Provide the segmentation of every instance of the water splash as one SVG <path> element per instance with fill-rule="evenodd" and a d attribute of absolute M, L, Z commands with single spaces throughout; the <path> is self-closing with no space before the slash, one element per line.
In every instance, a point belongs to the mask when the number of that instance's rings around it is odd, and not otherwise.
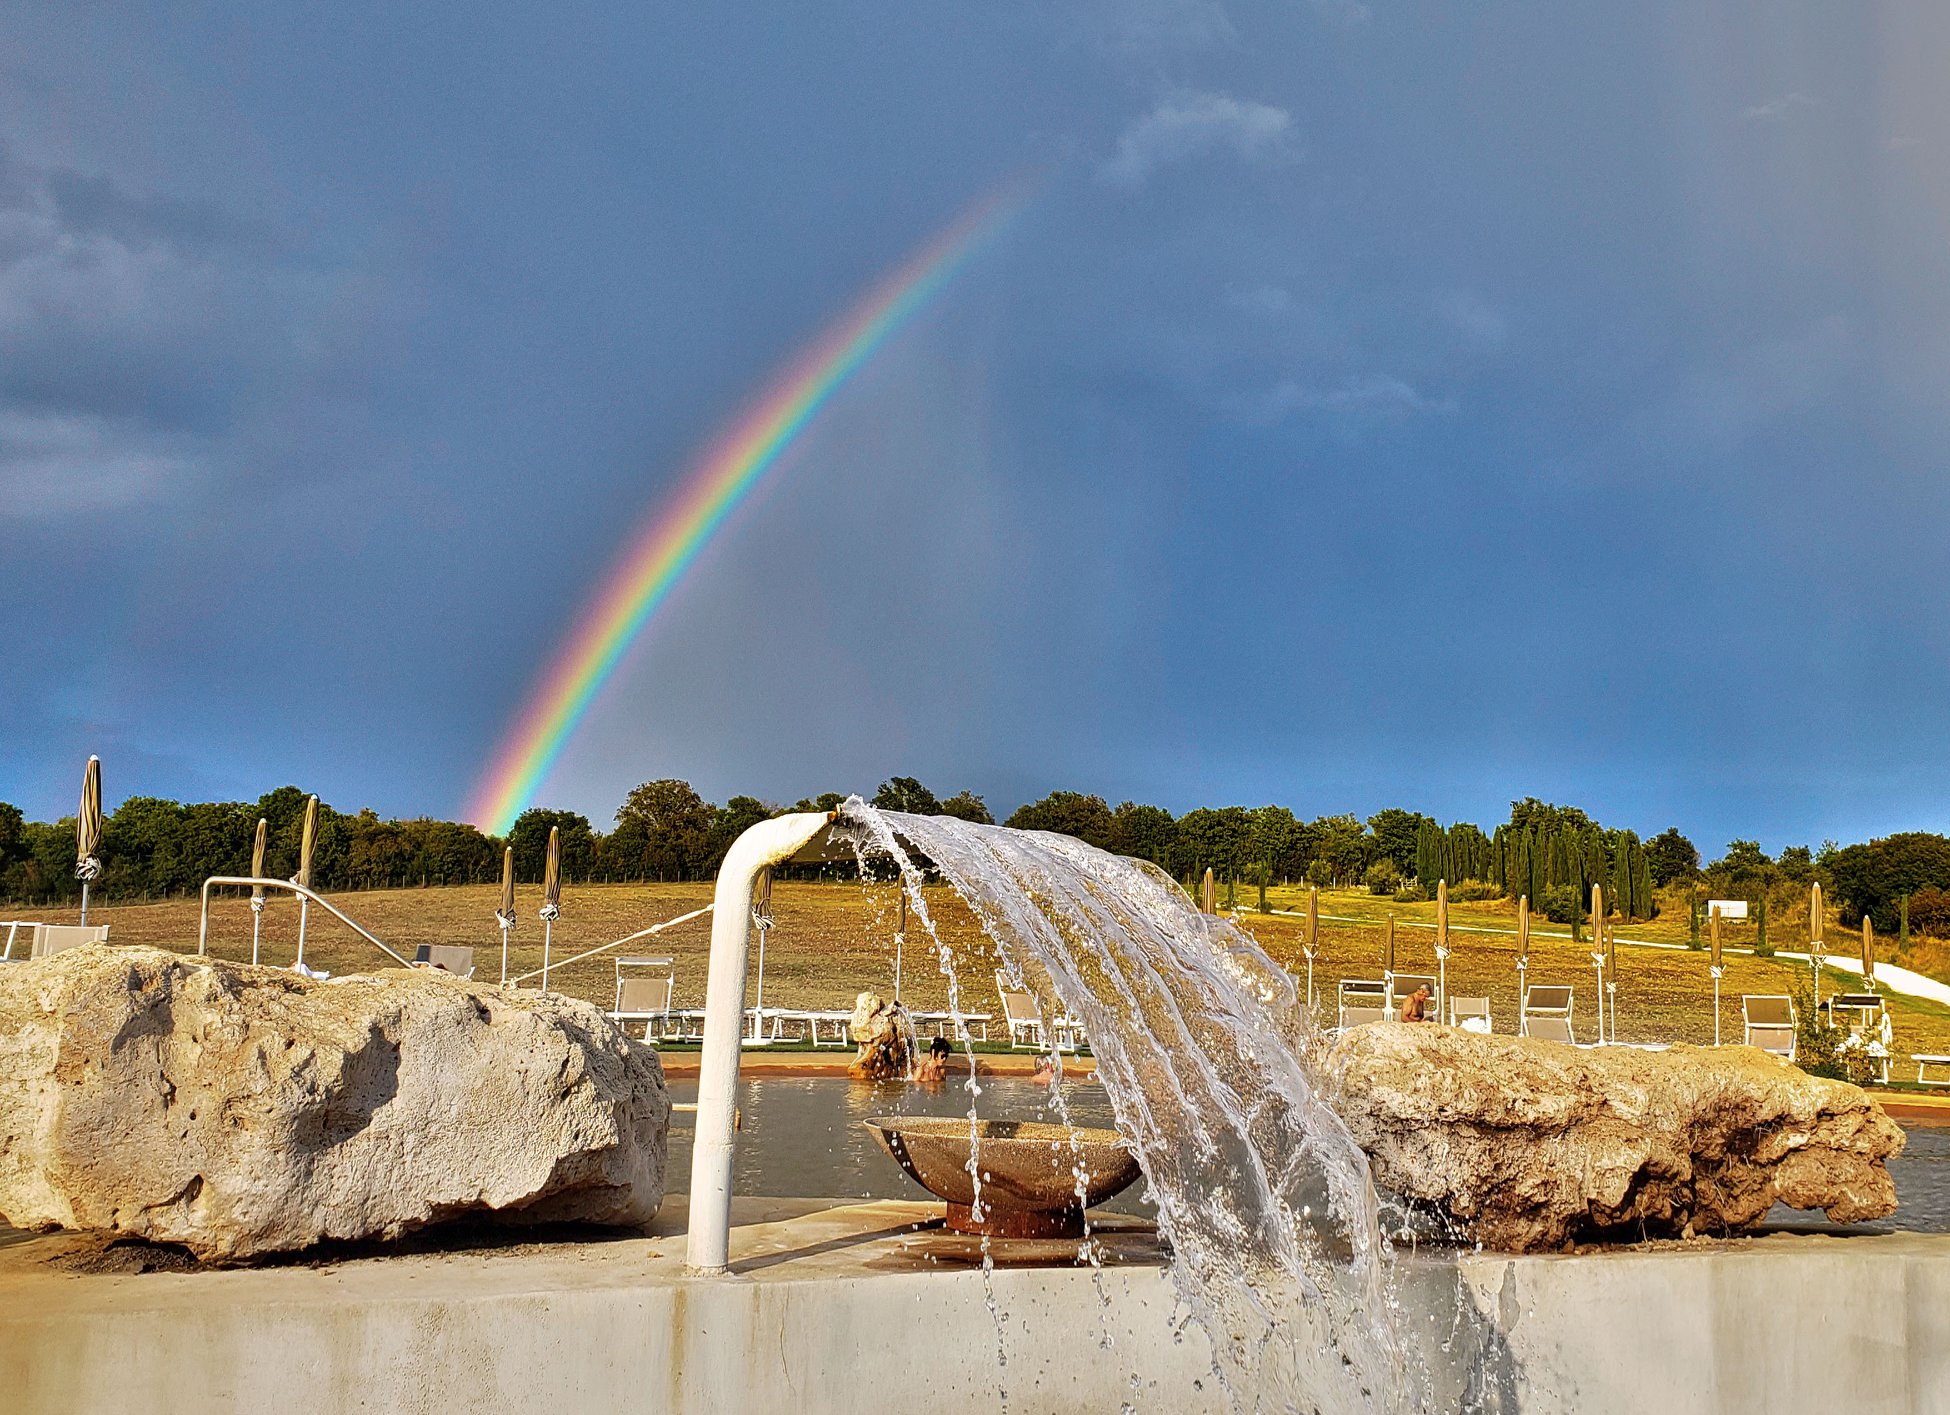
<path fill-rule="evenodd" d="M 842 808 L 841 825 L 862 852 L 890 856 L 900 868 L 913 912 L 952 966 L 920 889 L 929 864 L 957 890 L 996 944 L 1008 979 L 1034 994 L 1046 1025 L 1061 1014 L 1083 1022 L 1115 1117 L 1149 1179 L 1181 1295 L 1209 1334 L 1220 1379 L 1235 1409 L 1343 1414 L 1422 1411 L 1430 1391 L 1390 1290 L 1388 1247 L 1365 1157 L 1320 1095 L 1308 1062 L 1314 1041 L 1291 979 L 1236 924 L 1199 913 L 1175 881 L 1151 865 L 1106 853 L 1069 837 L 875 810 L 854 797 Z"/>

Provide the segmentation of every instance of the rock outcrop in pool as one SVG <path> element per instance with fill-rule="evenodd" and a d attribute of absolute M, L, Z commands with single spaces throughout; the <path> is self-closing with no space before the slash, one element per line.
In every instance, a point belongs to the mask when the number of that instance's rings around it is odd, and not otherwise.
<path fill-rule="evenodd" d="M 1586 1049 L 1527 1038 L 1476 1035 L 1445 1027 L 1378 1023 L 1350 1029 L 1327 1054 L 1326 1068 L 1337 1080 L 1335 1104 L 1372 1165 L 1376 1185 L 1440 1210 L 1471 1240 L 1505 1251 L 1537 1251 L 1582 1238 L 1629 1238 L 1718 1234 L 1752 1227 L 1778 1201 L 1848 1224 L 1883 1217 L 1896 1209 L 1896 1193 L 1885 1163 L 1903 1147 L 1903 1133 L 1860 1087 L 1815 1077 L 1754 1048 Z"/>
<path fill-rule="evenodd" d="M 287 972 L 144 948 L 99 945 L 0 970 L 0 1217 L 17 1226 L 96 1230 L 185 1245 L 202 1259 L 237 1260 L 334 1239 L 388 1238 L 471 1213 L 516 1222 L 642 1223 L 654 1216 L 663 1195 L 669 1105 L 656 1052 L 629 1040 L 591 1004 L 566 997 L 476 985 L 433 971 L 403 970 L 317 981 Z"/>

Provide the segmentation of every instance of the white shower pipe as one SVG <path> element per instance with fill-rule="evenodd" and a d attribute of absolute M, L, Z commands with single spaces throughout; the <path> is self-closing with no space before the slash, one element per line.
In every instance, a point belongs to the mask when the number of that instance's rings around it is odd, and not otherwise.
<path fill-rule="evenodd" d="M 851 852 L 808 848 L 823 843 L 836 812 L 802 812 L 780 816 L 754 824 L 731 845 L 717 874 L 707 982 L 690 1192 L 687 1268 L 698 1274 L 724 1274 L 728 1265 L 735 1108 L 753 913 L 753 890 L 763 870 L 776 865 L 849 857 Z"/>

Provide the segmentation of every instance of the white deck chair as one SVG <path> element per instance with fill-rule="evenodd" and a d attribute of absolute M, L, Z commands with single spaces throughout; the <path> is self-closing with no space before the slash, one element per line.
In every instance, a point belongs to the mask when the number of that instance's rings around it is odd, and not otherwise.
<path fill-rule="evenodd" d="M 1037 1014 L 1033 995 L 1026 991 L 1011 991 L 1002 975 L 998 973 L 995 978 L 1012 1049 L 1044 1049 L 1044 1035 L 1042 1023 Z"/>
<path fill-rule="evenodd" d="M 1338 1026 L 1342 1030 L 1372 1022 L 1386 1020 L 1390 1015 L 1388 1008 L 1388 986 L 1385 980 L 1356 980 L 1342 979 L 1338 991 Z"/>
<path fill-rule="evenodd" d="M 1796 1011 L 1792 997 L 1777 995 L 1743 995 L 1744 1043 L 1792 1061 L 1796 1055 Z"/>
<path fill-rule="evenodd" d="M 416 966 L 447 972 L 461 979 L 472 978 L 475 968 L 473 948 L 469 946 L 451 945 L 421 945 L 416 948 L 414 962 Z"/>
<path fill-rule="evenodd" d="M 675 981 L 671 957 L 616 957 L 615 961 L 616 987 L 614 1007 L 608 1015 L 621 1026 L 636 1022 L 644 1023 L 644 1041 L 655 1041 L 668 1030 L 671 1020 Z"/>
<path fill-rule="evenodd" d="M 36 924 L 29 957 L 35 959 L 46 958 L 70 949 L 92 943 L 107 943 L 110 925 L 62 925 Z"/>
<path fill-rule="evenodd" d="M 1454 997 L 1449 1002 L 1449 1025 L 1487 1035 L 1493 1032 L 1489 997 Z"/>
<path fill-rule="evenodd" d="M 1520 1034 L 1536 1038 L 1576 1045 L 1573 1025 L 1574 989 L 1568 986 L 1552 985 L 1535 985 L 1525 989 L 1520 1011 Z"/>

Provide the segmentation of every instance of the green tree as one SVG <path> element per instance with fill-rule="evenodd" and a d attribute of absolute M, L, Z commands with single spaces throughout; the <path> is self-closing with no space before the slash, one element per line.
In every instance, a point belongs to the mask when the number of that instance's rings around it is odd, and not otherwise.
<path fill-rule="evenodd" d="M 1409 875 L 1417 872 L 1422 826 L 1435 823 L 1424 815 L 1398 808 L 1386 808 L 1368 818 L 1367 824 L 1376 857 L 1389 859 L 1396 867 L 1399 875 Z"/>
<path fill-rule="evenodd" d="M 911 814 L 926 815 L 942 814 L 941 804 L 931 791 L 914 778 L 896 776 L 882 783 L 870 803 L 878 809 L 899 811 Z"/>
<path fill-rule="evenodd" d="M 615 815 L 615 829 L 605 841 L 606 870 L 626 878 L 683 880 L 703 877 L 710 865 L 718 813 L 688 782 L 676 779 L 660 779 L 634 787 Z M 527 877 L 528 864 L 517 847 L 517 866 Z"/>
<path fill-rule="evenodd" d="M 1100 796 L 1057 790 L 1039 801 L 1019 807 L 1005 824 L 1015 828 L 1047 831 L 1073 836 L 1101 849 L 1116 850 L 1116 824 L 1113 812 Z"/>
<path fill-rule="evenodd" d="M 562 876 L 565 883 L 585 881 L 590 878 L 595 856 L 595 838 L 586 817 L 571 811 L 530 808 L 517 817 L 507 837 L 508 844 L 514 848 L 518 877 L 533 883 L 540 883 L 544 876 L 548 839 L 552 826 L 561 831 Z"/>
<path fill-rule="evenodd" d="M 966 790 L 939 802 L 938 813 L 973 823 L 988 825 L 995 823 L 982 797 Z"/>
<path fill-rule="evenodd" d="M 1364 882 L 1370 894 L 1378 896 L 1393 896 L 1402 884 L 1402 872 L 1391 857 L 1383 856 L 1368 867 L 1364 875 Z"/>
<path fill-rule="evenodd" d="M 1650 878 L 1655 887 L 1663 888 L 1673 883 L 1692 880 L 1699 875 L 1700 856 L 1697 848 L 1673 826 L 1646 842 Z"/>
<path fill-rule="evenodd" d="M 1169 811 L 1159 807 L 1127 801 L 1118 804 L 1113 813 L 1113 829 L 1116 853 L 1165 866 L 1169 863 L 1177 836 L 1177 822 Z"/>

